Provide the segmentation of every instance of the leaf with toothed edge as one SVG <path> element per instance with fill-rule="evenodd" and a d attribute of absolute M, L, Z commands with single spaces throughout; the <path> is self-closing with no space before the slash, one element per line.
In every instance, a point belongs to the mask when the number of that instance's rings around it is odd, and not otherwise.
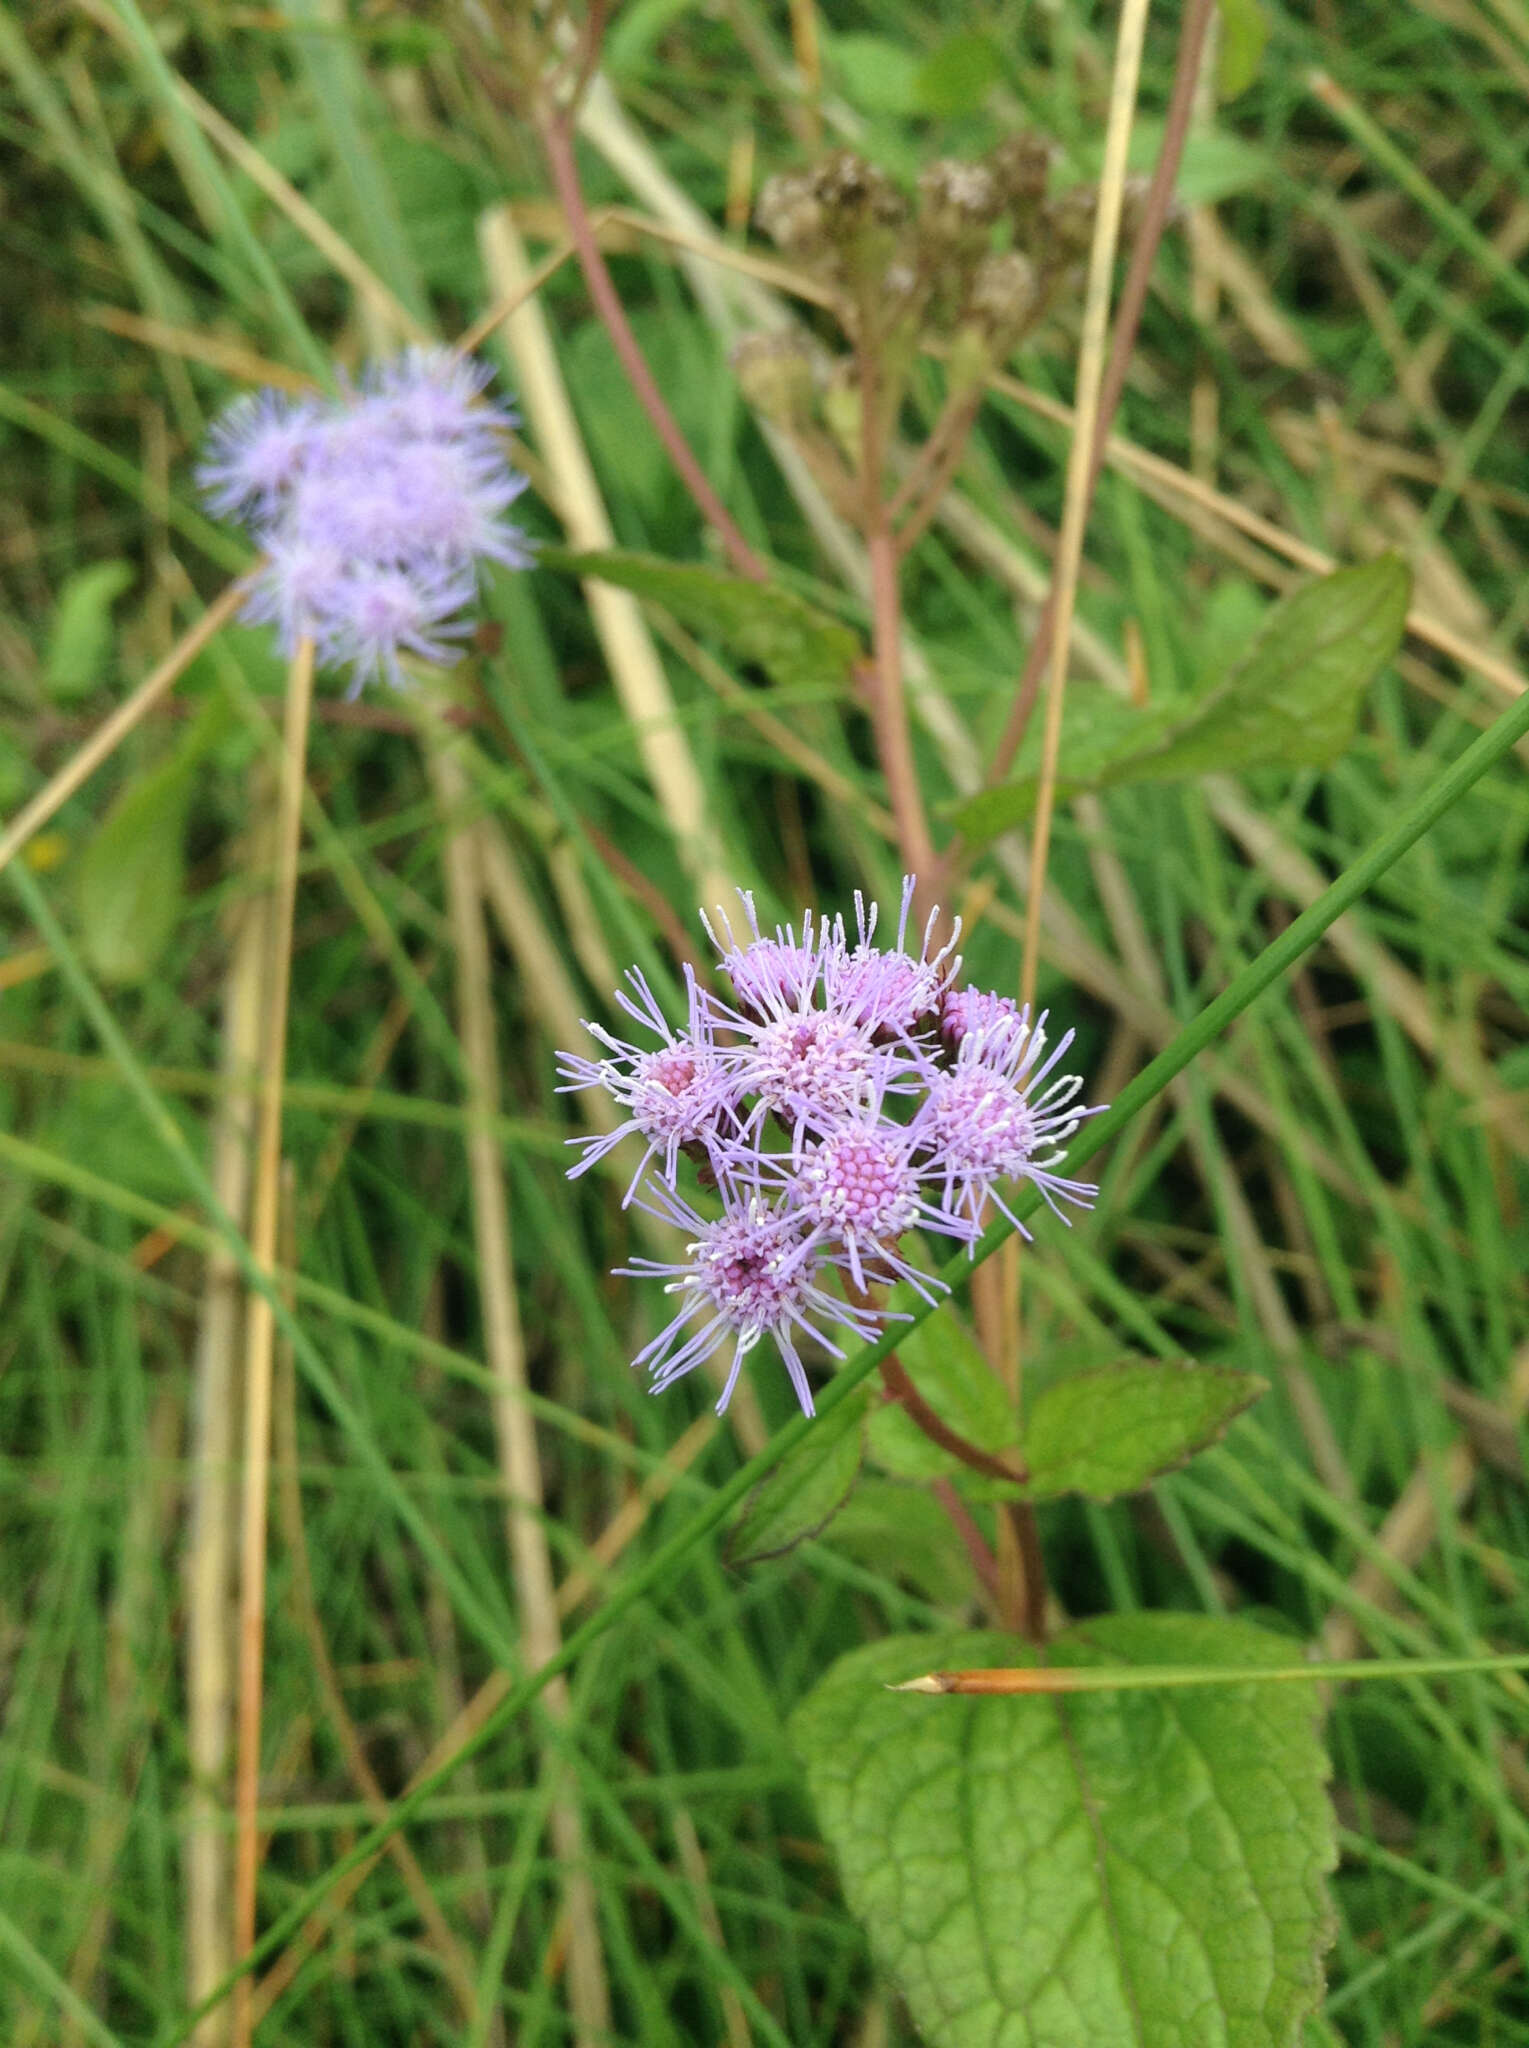
<path fill-rule="evenodd" d="M 928 1669 L 1037 1662 L 1037 1653 L 1004 1634 L 898 1636 L 843 1656 L 793 1716 L 792 1727 L 825 1835 L 837 1853 L 847 1898 L 931 2047 L 935 2048 L 1292 2048 L 1320 1997 L 1332 1918 L 1324 1878 L 1337 1859 L 1315 1695 L 1304 1686 L 1218 1685 L 1192 1690 L 998 1698 L 931 1697 L 882 1689 Z M 1160 1613 L 1109 1617 L 1073 1630 L 1050 1645 L 1048 1662 L 1102 1666 L 1151 1663 L 1289 1665 L 1289 1641 L 1236 1620 Z"/>
<path fill-rule="evenodd" d="M 1031 1476 L 1024 1495 L 1036 1501 L 1074 1492 L 1101 1502 L 1141 1490 L 1221 1437 L 1233 1419 L 1269 1390 L 1266 1380 L 1219 1366 L 1141 1358 L 1070 1376 L 1041 1391 L 1032 1406 L 1022 1449 Z"/>

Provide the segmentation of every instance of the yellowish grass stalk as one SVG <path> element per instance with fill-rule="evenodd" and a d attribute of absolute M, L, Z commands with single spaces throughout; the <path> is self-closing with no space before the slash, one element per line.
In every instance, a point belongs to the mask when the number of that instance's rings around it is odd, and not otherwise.
<path fill-rule="evenodd" d="M 237 1960 L 254 1944 L 259 1846 L 257 1828 L 262 1696 L 266 1545 L 274 1323 L 271 1301 L 263 1294 L 253 1294 L 247 1306 L 244 1402 L 244 1485 L 241 1524 L 241 1593 L 239 1633 L 234 1877 L 234 1945 Z M 274 1276 L 277 1264 L 283 1088 L 294 915 L 314 656 L 312 641 L 302 640 L 288 673 L 277 818 L 275 883 L 265 978 L 266 997 L 249 1244 L 256 1265 Z M 233 2048 L 248 2048 L 253 2034 L 250 1977 L 240 1978 L 234 2001 Z"/>
<path fill-rule="evenodd" d="M 225 589 L 136 691 L 110 716 L 0 834 L 0 870 L 95 772 L 134 728 L 166 696 L 201 651 L 237 611 L 243 599 L 242 587 L 236 583 Z"/>
<path fill-rule="evenodd" d="M 1073 616 L 1089 504 L 1091 463 L 1107 349 L 1111 285 L 1121 215 L 1128 146 L 1134 114 L 1149 0 L 1124 0 L 1118 29 L 1097 210 L 1087 278 L 1064 509 L 1055 565 L 1055 624 L 1046 698 L 1037 807 L 1032 837 L 1030 892 L 1021 980 L 1021 1001 L 1033 1003 L 1039 956 L 1043 892 L 1048 862 Z"/>

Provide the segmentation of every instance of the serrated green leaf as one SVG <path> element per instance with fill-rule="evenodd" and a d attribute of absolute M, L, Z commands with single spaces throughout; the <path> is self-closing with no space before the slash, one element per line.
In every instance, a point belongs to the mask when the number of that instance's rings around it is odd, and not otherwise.
<path fill-rule="evenodd" d="M 86 697 L 103 682 L 114 643 L 113 605 L 135 580 L 136 572 L 127 560 L 111 559 L 95 563 L 71 575 L 62 586 L 52 617 L 42 671 L 42 685 L 51 698 L 66 703 Z"/>
<path fill-rule="evenodd" d="M 1004 73 L 1001 53 L 991 37 L 978 31 L 968 31 L 947 39 L 919 66 L 913 83 L 917 109 L 930 115 L 950 117 L 975 112 Z"/>
<path fill-rule="evenodd" d="M 1321 1957 L 1332 1932 L 1324 1876 L 1336 1859 L 1316 1698 L 1303 1686 L 1216 1685 L 1202 1689 L 1016 1698 L 932 1698 L 881 1689 L 929 1669 L 1036 1662 L 1036 1654 L 1007 1634 L 896 1637 L 842 1657 L 792 1718 L 824 1834 L 838 1854 L 845 1894 L 933 2048 L 1291 2048 L 1322 1993 Z M 1174 1614 L 1107 1617 L 1054 1641 L 1047 1660 L 1060 1664 L 1288 1665 L 1290 1643 L 1237 1621 Z"/>
<path fill-rule="evenodd" d="M 819 686 L 845 681 L 862 650 L 853 631 L 795 594 L 774 585 L 761 585 L 703 564 L 672 562 L 656 557 L 616 550 L 578 554 L 547 546 L 540 552 L 547 565 L 605 581 L 661 604 L 692 632 L 721 641 L 738 661 L 759 663 L 778 684 Z"/>
<path fill-rule="evenodd" d="M 1222 1367 L 1142 1358 L 1072 1375 L 1043 1390 L 1032 1407 L 1022 1449 L 1031 1477 L 1024 1491 L 1030 1499 L 1046 1499 L 1073 1492 L 1101 1502 L 1138 1491 L 1221 1437 L 1233 1419 L 1269 1389 L 1266 1380 Z"/>
<path fill-rule="evenodd" d="M 1017 1423 L 1007 1396 L 974 1340 L 947 1309 L 912 1331 L 898 1346 L 897 1356 L 923 1398 L 946 1426 L 981 1449 L 996 1452 L 1017 1442 Z M 868 1452 L 873 1462 L 895 1477 L 923 1479 L 967 1473 L 967 1468 L 923 1434 L 901 1406 L 888 1402 L 873 1408 L 868 1427 Z"/>
<path fill-rule="evenodd" d="M 1269 22 L 1258 0 L 1218 0 L 1220 19 L 1220 39 L 1217 53 L 1216 82 L 1217 98 L 1224 103 L 1238 97 L 1253 81 L 1257 74 L 1269 36 Z"/>
<path fill-rule="evenodd" d="M 795 1452 L 785 1458 L 746 1500 L 727 1547 L 728 1563 L 739 1567 L 785 1554 L 826 1527 L 853 1490 L 863 1459 L 865 1423 L 871 1391 L 864 1388 L 816 1423 Z"/>
<path fill-rule="evenodd" d="M 1389 555 L 1310 583 L 1271 610 L 1248 658 L 1225 680 L 1184 703 L 1139 712 L 1093 693 L 1074 692 L 1064 729 L 1058 795 L 1143 781 L 1174 781 L 1209 772 L 1331 765 L 1352 738 L 1362 694 L 1400 643 L 1411 590 L 1410 572 L 1400 558 Z M 1038 780 L 1029 762 L 1014 782 L 983 792 L 959 808 L 955 820 L 966 837 L 979 843 L 1023 820 L 1034 806 Z M 1093 698 L 1079 710 L 1073 708 L 1084 695 Z"/>

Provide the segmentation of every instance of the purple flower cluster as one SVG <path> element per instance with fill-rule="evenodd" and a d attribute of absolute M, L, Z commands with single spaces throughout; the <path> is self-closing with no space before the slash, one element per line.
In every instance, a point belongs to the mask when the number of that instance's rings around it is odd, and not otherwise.
<path fill-rule="evenodd" d="M 352 697 L 374 676 L 403 688 L 402 653 L 439 665 L 453 662 L 472 626 L 463 616 L 475 599 L 477 563 L 492 560 L 511 568 L 530 567 L 529 543 L 503 516 L 527 484 L 505 461 L 499 434 L 517 422 L 513 411 L 482 398 L 490 370 L 446 350 L 414 348 L 373 369 L 334 400 L 264 391 L 237 399 L 212 426 L 197 474 L 205 500 L 214 514 L 240 519 L 263 553 L 250 582 L 245 616 L 275 625 L 288 655 L 303 637 L 313 638 L 319 665 L 350 670 Z"/>
<path fill-rule="evenodd" d="M 1029 1181 L 1060 1217 L 1062 1201 L 1086 1205 L 1097 1190 L 1057 1173 L 1066 1141 L 1093 1109 L 1077 1107 L 1081 1078 L 1058 1071 L 1075 1034 L 1048 1044 L 1045 1012 L 1035 1019 L 1008 998 L 962 986 L 955 938 L 936 944 L 937 912 L 911 952 L 908 929 L 914 882 L 905 878 L 895 943 L 877 946 L 878 910 L 855 895 L 855 928 L 805 912 L 800 926 L 761 932 L 750 895 L 741 892 L 746 928 L 704 921 L 732 990 L 731 1003 L 705 992 L 687 968 L 685 1023 L 672 1027 L 638 969 L 616 999 L 647 1044 L 587 1024 L 600 1056 L 558 1055 L 562 1090 L 603 1089 L 625 1115 L 610 1133 L 571 1141 L 583 1150 L 569 1177 L 582 1174 L 630 1136 L 644 1145 L 625 1197 L 687 1234 L 684 1262 L 636 1258 L 621 1274 L 662 1278 L 680 1307 L 663 1331 L 637 1355 L 656 1393 L 713 1354 L 731 1349 L 718 1413 L 727 1407 L 745 1356 L 766 1334 L 775 1341 L 804 1412 L 814 1409 L 798 1343 L 803 1336 L 842 1357 L 829 1329 L 863 1342 L 880 1334 L 888 1317 L 879 1293 L 900 1280 L 931 1302 L 942 1285 L 903 1243 L 910 1232 L 929 1232 L 973 1246 L 989 1202 L 1019 1226 L 1000 1189 Z M 721 1216 L 705 1218 L 677 1188 L 682 1155 L 720 1202 Z"/>

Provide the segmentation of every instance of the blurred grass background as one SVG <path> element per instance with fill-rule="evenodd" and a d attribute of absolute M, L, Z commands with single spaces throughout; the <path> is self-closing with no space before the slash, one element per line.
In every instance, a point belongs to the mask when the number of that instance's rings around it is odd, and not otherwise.
<path fill-rule="evenodd" d="M 262 1788 L 264 1918 L 295 1897 L 405 1784 L 523 1640 L 481 1303 L 495 1284 L 514 1290 L 558 1617 L 567 1621 L 791 1406 L 767 1364 L 723 1427 L 698 1383 L 652 1403 L 627 1367 L 659 1304 L 606 1271 L 637 1245 L 617 1172 L 569 1188 L 551 1055 L 637 958 L 672 997 L 700 891 L 719 875 L 753 887 L 770 916 L 897 885 L 862 713 L 840 683 L 769 681 L 635 609 L 602 638 L 578 584 L 554 569 L 495 582 L 485 608 L 500 630 L 457 679 L 465 735 L 444 775 L 408 703 L 320 697 L 293 965 L 285 1239 L 296 1310 L 343 1403 L 278 1359 Z M 1483 784 L 1109 1156 L 1097 1210 L 1025 1255 L 1025 1353 L 1032 1378 L 1155 1343 L 1266 1373 L 1276 1390 L 1222 1447 L 1136 1503 L 1050 1510 L 1042 1536 L 1066 1609 L 1233 1608 L 1344 1654 L 1529 1648 L 1526 1496 L 1529 798 L 1518 758 Z M 506 206 L 534 264 L 561 238 L 537 149 L 458 62 L 446 11 L 86 4 L 1 12 L 0 811 L 9 816 L 173 643 L 244 558 L 194 507 L 189 460 L 208 416 L 245 383 L 395 346 L 400 312 L 449 339 L 498 295 L 484 210 Z M 227 1860 L 226 1799 L 206 1773 L 227 1701 L 237 1289 L 187 1190 L 39 934 L 8 898 L 0 973 L 0 2009 L 7 2043 L 150 2042 L 186 2009 L 199 1879 Z M 1521 651 L 1529 597 L 1524 248 L 1529 247 L 1529 18 L 1519 0 L 1329 0 L 1300 11 L 1264 1 L 1269 45 L 1235 99 L 1203 94 L 1117 432 L 1304 546 L 1346 561 L 1401 550 L 1423 612 L 1500 668 Z M 574 1902 L 552 1851 L 551 1808 L 577 1812 L 614 2039 L 883 2044 L 912 2038 L 841 1902 L 781 1726 L 836 1654 L 879 1630 L 967 1612 L 965 1560 L 924 1496 L 873 1474 L 823 1543 L 741 1574 L 703 1556 L 574 1673 L 567 1712 L 498 1739 L 261 1990 L 263 2044 L 563 2041 Z M 580 151 L 588 194 L 681 227 L 686 197 L 734 252 L 763 177 L 849 140 L 901 177 L 1034 123 L 1058 138 L 1068 176 L 1095 172 L 1114 17 L 1067 1 L 934 12 L 633 1 L 616 11 Z M 1077 1027 L 1092 1099 L 1104 1099 L 1487 722 L 1504 688 L 1410 637 L 1335 771 L 1132 789 L 1063 810 L 1053 858 L 1041 998 Z M 29 863 L 169 1113 L 239 1209 L 282 670 L 256 634 L 229 631 L 29 850 Z M 1328 2016 L 1312 2036 L 1367 2044 L 1529 2041 L 1529 1691 L 1488 1679 L 1340 1692 L 1330 1722 L 1344 1851 Z M 936 811 L 994 740 L 1023 660 L 1060 511 L 1065 430 L 1000 393 L 905 581 L 920 774 Z M 1187 486 L 1112 467 L 1090 523 L 1073 688 L 1172 699 L 1227 665 L 1298 569 Z M 605 231 L 620 287 L 658 381 L 744 530 L 794 587 L 864 629 L 856 550 L 748 414 L 726 354 L 763 311 L 724 264 L 614 222 Z M 684 561 L 709 550 L 569 264 L 536 297 L 615 538 Z M 470 833 L 491 925 L 490 1023 L 511 1228 L 489 1275 L 475 1249 L 466 1133 L 490 1079 L 464 1020 L 442 861 Z M 1007 988 L 1017 976 L 1024 862 L 999 854 L 966 884 L 973 978 Z M 185 805 L 183 894 L 171 832 L 117 890 L 90 887 L 91 848 L 128 792 Z M 581 492 L 525 392 L 536 530 L 561 541 Z M 1149 167 L 1174 55 L 1174 10 L 1150 25 L 1137 141 Z M 1075 338 L 1057 320 L 1011 366 L 1028 390 L 1067 400 Z M 628 711 L 651 633 L 678 717 L 635 733 Z M 486 345 L 511 392 L 534 383 L 525 319 Z M 259 153 L 240 162 L 201 101 Z"/>

